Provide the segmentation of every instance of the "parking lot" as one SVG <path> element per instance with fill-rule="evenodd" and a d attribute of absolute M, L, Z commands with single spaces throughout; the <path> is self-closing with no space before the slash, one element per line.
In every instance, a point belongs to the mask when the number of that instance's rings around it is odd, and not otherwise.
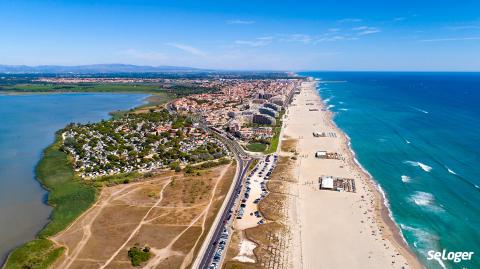
<path fill-rule="evenodd" d="M 275 155 L 269 155 L 260 160 L 256 166 L 247 177 L 244 184 L 243 193 L 234 224 L 234 229 L 243 230 L 265 223 L 262 215 L 258 210 L 258 204 L 267 194 L 266 184 L 271 175 L 272 171 L 275 166 L 278 157 Z"/>
<path fill-rule="evenodd" d="M 241 186 L 234 195 L 237 201 L 229 211 L 227 217 L 224 221 L 224 225 L 219 241 L 214 243 L 216 247 L 214 255 L 209 267 L 211 269 L 215 269 L 220 268 L 226 249 L 231 238 L 232 228 L 238 230 L 242 230 L 266 223 L 258 209 L 258 203 L 267 195 L 266 182 L 270 177 L 279 157 L 275 155 L 269 155 L 259 160 L 259 161 L 252 171 L 248 174 Z"/>

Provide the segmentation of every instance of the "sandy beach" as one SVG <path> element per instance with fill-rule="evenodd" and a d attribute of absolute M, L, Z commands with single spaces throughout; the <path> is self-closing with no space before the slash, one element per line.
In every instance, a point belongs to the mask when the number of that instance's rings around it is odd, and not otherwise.
<path fill-rule="evenodd" d="M 297 150 L 298 154 L 294 171 L 298 183 L 291 187 L 295 197 L 290 204 L 290 223 L 293 233 L 293 266 L 297 268 L 423 268 L 400 236 L 398 229 L 391 219 L 383 198 L 371 179 L 356 162 L 349 146 L 349 139 L 333 124 L 331 111 L 326 110 L 316 90 L 316 83 L 312 82 L 303 82 L 300 94 L 296 95 L 286 114 L 282 139 L 296 139 L 298 143 Z M 320 190 L 319 179 L 322 175 L 337 178 L 354 179 L 356 192 L 324 190 Z M 336 159 L 315 158 L 316 151 L 326 151 Z M 313 132 L 326 133 L 321 137 L 314 137 Z"/>

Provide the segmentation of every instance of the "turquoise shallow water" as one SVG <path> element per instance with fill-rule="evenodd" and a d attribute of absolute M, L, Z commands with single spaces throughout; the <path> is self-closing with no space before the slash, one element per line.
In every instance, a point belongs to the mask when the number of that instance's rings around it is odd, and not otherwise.
<path fill-rule="evenodd" d="M 319 90 L 321 96 L 335 114 L 334 120 L 338 126 L 346 132 L 351 139 L 353 149 L 356 153 L 359 161 L 382 187 L 388 199 L 393 216 L 407 242 L 428 268 L 480 268 L 480 104 L 480 73 L 417 73 L 328 72 L 324 73 L 301 73 L 321 79 Z M 474 251 L 473 260 L 456 263 L 449 261 L 427 260 L 427 251 L 432 250 L 440 251 L 444 249 L 451 251 Z"/>
<path fill-rule="evenodd" d="M 117 110 L 125 110 L 141 104 L 147 95 L 141 94 L 59 94 L 37 95 L 0 95 L 0 265 L 10 249 L 34 238 L 35 234 L 47 223 L 50 212 L 50 208 L 44 203 L 47 194 L 35 179 L 34 169 L 40 158 L 43 149 L 53 142 L 55 132 L 70 122 L 93 122 L 108 118 L 108 113 Z"/>

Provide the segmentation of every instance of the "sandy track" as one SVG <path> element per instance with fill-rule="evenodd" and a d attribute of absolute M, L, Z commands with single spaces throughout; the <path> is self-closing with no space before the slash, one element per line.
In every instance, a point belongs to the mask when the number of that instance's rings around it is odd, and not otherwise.
<path fill-rule="evenodd" d="M 163 199 L 164 191 L 166 186 L 171 182 L 171 177 L 163 186 L 161 191 L 160 192 L 160 196 L 154 205 L 149 209 L 135 228 L 127 239 L 117 250 L 99 269 L 103 269 L 111 263 L 111 262 L 118 254 L 130 241 L 138 232 L 142 226 L 146 223 L 146 219 L 149 215 L 153 208 L 158 206 Z"/>
<path fill-rule="evenodd" d="M 132 268 L 126 254 L 128 249 L 135 244 L 150 246 L 152 257 L 143 268 L 186 268 L 190 264 L 199 243 L 210 222 L 211 217 L 218 208 L 233 177 L 235 166 L 229 165 L 215 168 L 202 172 L 200 176 L 187 176 L 178 173 L 168 172 L 149 181 L 140 182 L 104 188 L 100 194 L 97 202 L 65 230 L 51 239 L 59 245 L 65 246 L 66 250 L 62 258 L 54 264 L 52 268 Z"/>

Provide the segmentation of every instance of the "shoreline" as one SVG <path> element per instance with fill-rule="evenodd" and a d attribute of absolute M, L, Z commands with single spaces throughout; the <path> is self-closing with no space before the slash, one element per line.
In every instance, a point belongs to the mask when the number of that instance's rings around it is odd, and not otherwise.
<path fill-rule="evenodd" d="M 43 256 L 50 254 L 54 256 L 63 254 L 64 248 L 60 246 L 53 246 L 54 242 L 50 238 L 64 231 L 74 223 L 76 219 L 80 217 L 88 211 L 98 201 L 98 189 L 75 178 L 74 172 L 71 166 L 68 172 L 72 172 L 72 178 L 67 179 L 68 183 L 79 183 L 80 187 L 87 188 L 93 188 L 95 193 L 93 201 L 68 223 L 68 219 L 66 226 L 57 231 L 48 231 L 48 229 L 55 221 L 55 211 L 59 204 L 50 201 L 51 197 L 55 195 L 55 183 L 46 183 L 50 180 L 44 178 L 51 177 L 51 174 L 41 176 L 39 170 L 42 169 L 42 164 L 56 157 L 50 157 L 49 152 L 54 151 L 60 152 L 58 149 L 59 137 L 58 133 L 61 129 L 54 132 L 54 141 L 41 151 L 41 155 L 34 168 L 34 179 L 46 192 L 44 197 L 41 201 L 52 209 L 47 221 L 43 227 L 37 231 L 34 238 L 11 249 L 0 264 L 2 269 L 6 269 L 16 265 L 15 261 L 9 264 L 11 258 L 18 254 L 21 255 L 22 251 L 31 252 L 39 250 L 43 252 L 39 255 Z M 140 103 L 125 111 L 146 109 L 144 108 L 157 105 L 155 102 L 155 94 L 151 93 L 141 99 Z M 54 92 L 50 93 L 22 92 L 11 92 L 5 95 L 26 95 L 49 94 L 76 94 L 84 92 Z M 87 94 L 140 94 L 133 92 L 124 93 L 122 92 L 85 92 Z M 108 111 L 108 120 L 114 117 L 113 113 L 123 112 L 122 110 Z M 70 162 L 69 157 L 65 154 L 64 158 L 60 157 L 61 161 Z M 51 251 L 46 254 L 45 251 Z M 0 90 L 0 94 L 4 93 Z M 52 262 L 59 258 L 57 257 Z M 47 258 L 47 263 L 50 258 Z"/>
<path fill-rule="evenodd" d="M 294 263 L 299 267 L 308 268 L 318 262 L 330 262 L 327 266 L 333 267 L 362 268 L 373 261 L 371 268 L 384 268 L 388 265 L 408 264 L 408 268 L 424 268 L 404 239 L 388 208 L 388 201 L 382 192 L 381 187 L 357 160 L 348 136 L 342 129 L 338 127 L 333 119 L 334 115 L 325 105 L 316 86 L 318 82 L 309 81 L 295 99 L 299 99 L 289 112 L 286 129 L 282 139 L 286 137 L 298 137 L 300 142 L 299 149 L 300 157 L 297 163 L 298 177 L 298 196 L 297 201 L 293 203 L 294 208 L 292 225 L 298 228 L 298 243 L 299 247 L 296 251 L 301 258 Z M 335 192 L 315 188 L 314 178 L 318 178 L 319 174 L 314 172 L 321 169 L 322 175 L 355 179 L 359 190 L 355 193 Z M 311 158 L 313 147 L 340 153 L 342 160 L 322 160 Z M 350 243 L 354 244 L 361 241 L 373 250 L 364 255 L 363 250 L 351 249 L 357 257 L 347 261 L 343 260 L 342 254 L 337 252 L 346 251 L 352 246 L 346 246 Z M 337 133 L 333 142 L 327 143 L 329 137 L 311 138 L 312 125 L 323 126 L 321 131 Z M 337 246 L 338 250 L 324 249 L 325 257 L 316 257 L 321 250 L 311 250 L 315 242 L 323 241 Z M 311 222 L 321 222 L 325 215 L 318 210 L 332 213 L 332 219 L 325 220 L 326 224 L 321 227 L 314 226 Z M 341 235 L 337 237 L 330 235 L 332 229 L 344 229 L 347 236 Z M 309 126 L 299 126 L 291 131 L 290 125 L 298 124 L 297 121 Z M 363 215 L 358 213 L 365 210 L 362 206 L 366 207 L 367 211 Z M 337 161 L 341 162 L 340 166 L 335 168 Z M 354 231 L 361 227 L 360 234 Z M 370 221 L 370 228 L 364 224 Z M 340 222 L 350 222 L 349 226 Z M 370 232 L 373 237 L 364 235 Z M 356 224 L 360 219 L 362 224 Z M 308 115 L 314 117 L 309 120 Z M 359 197 L 362 192 L 362 186 L 364 194 Z M 337 243 L 343 239 L 344 243 Z M 324 169 L 319 168 L 323 165 Z"/>
<path fill-rule="evenodd" d="M 413 268 L 424 268 L 424 267 L 409 246 L 393 216 L 393 214 L 389 206 L 389 201 L 382 187 L 374 178 L 361 164 L 356 157 L 356 154 L 352 146 L 351 139 L 344 130 L 337 126 L 333 118 L 334 117 L 334 113 L 327 109 L 329 114 L 330 122 L 339 132 L 343 136 L 347 143 L 351 157 L 354 161 L 358 169 L 363 173 L 365 177 L 369 178 L 370 182 L 367 182 L 373 192 L 376 194 L 380 208 L 375 207 L 377 218 L 387 227 L 391 234 L 385 235 L 385 231 L 382 235 L 389 239 L 395 246 L 409 262 L 410 265 L 415 264 Z M 318 92 L 321 101 L 323 100 Z"/>

